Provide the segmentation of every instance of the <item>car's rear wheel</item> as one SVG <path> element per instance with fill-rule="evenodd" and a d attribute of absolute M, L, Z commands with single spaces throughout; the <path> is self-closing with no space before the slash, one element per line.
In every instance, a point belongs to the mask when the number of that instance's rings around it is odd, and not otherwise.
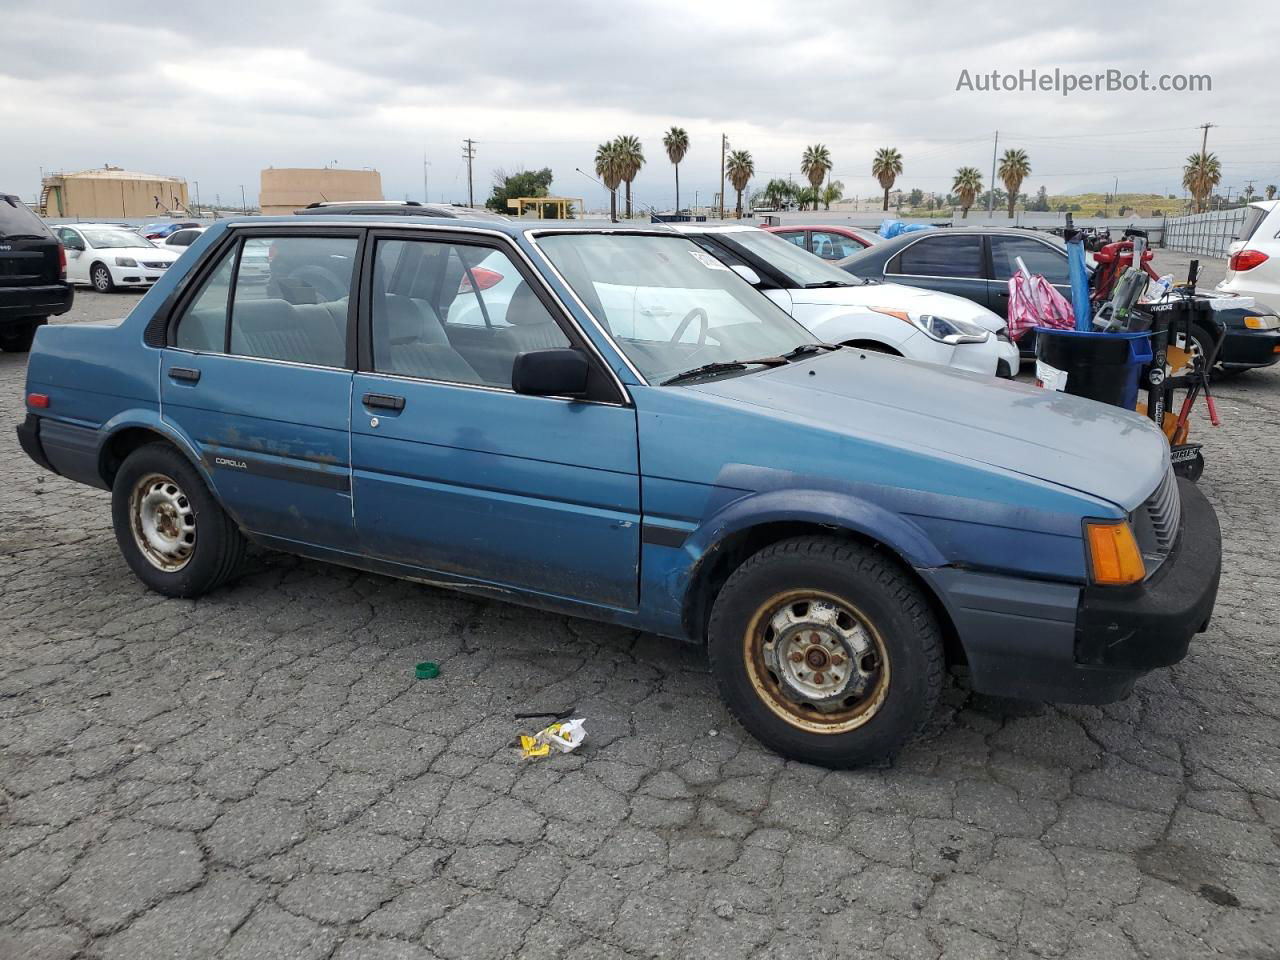
<path fill-rule="evenodd" d="M 113 525 L 119 547 L 131 569 L 149 588 L 170 597 L 194 597 L 214 589 L 234 575 L 244 558 L 245 541 L 238 528 L 213 497 L 192 464 L 170 445 L 156 442 L 139 448 L 127 457 L 116 474 L 112 490 Z"/>
<path fill-rule="evenodd" d="M 942 642 L 938 624 L 922 592 L 896 561 L 869 547 L 832 537 L 802 537 L 779 542 L 753 555 L 732 574 L 715 601 L 708 631 L 708 659 L 724 700 L 745 728 L 764 744 L 786 756 L 829 767 L 852 767 L 892 756 L 926 723 L 936 705 L 943 678 Z"/>
<path fill-rule="evenodd" d="M 17 323 L 0 333 L 0 349 L 9 352 L 26 352 L 30 350 L 36 330 L 47 322 L 47 318 L 32 318 Z"/>
<path fill-rule="evenodd" d="M 90 276 L 91 283 L 94 289 L 101 293 L 105 293 L 110 292 L 115 289 L 115 283 L 108 268 L 103 264 L 99 263 L 95 263 L 91 269 Z"/>

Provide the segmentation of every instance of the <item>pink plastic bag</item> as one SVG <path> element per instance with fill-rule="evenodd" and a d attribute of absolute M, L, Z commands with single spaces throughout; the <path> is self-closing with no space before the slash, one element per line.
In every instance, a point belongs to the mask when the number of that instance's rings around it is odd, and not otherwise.
<path fill-rule="evenodd" d="M 1036 326 L 1043 326 L 1062 329 L 1075 329 L 1073 306 L 1060 292 L 1041 275 L 1025 276 L 1019 271 L 1009 278 L 1008 332 L 1011 340 L 1017 341 L 1030 329 Z"/>

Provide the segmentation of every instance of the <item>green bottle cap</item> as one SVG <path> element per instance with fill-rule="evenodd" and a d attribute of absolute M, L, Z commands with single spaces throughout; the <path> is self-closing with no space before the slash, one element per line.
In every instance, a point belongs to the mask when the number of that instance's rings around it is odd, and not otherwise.
<path fill-rule="evenodd" d="M 438 677 L 439 673 L 439 666 L 434 662 L 427 661 L 416 664 L 415 672 L 418 679 L 432 679 Z"/>

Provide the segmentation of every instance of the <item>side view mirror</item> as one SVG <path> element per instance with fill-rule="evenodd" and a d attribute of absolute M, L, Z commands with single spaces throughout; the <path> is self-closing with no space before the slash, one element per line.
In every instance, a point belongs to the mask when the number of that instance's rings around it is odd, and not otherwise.
<path fill-rule="evenodd" d="M 555 348 L 519 353 L 515 358 L 512 371 L 512 387 L 516 393 L 537 396 L 557 396 L 580 397 L 586 395 L 589 369 L 589 361 L 581 350 L 569 348 Z"/>
<path fill-rule="evenodd" d="M 737 265 L 732 265 L 731 269 L 743 279 L 753 286 L 759 286 L 762 282 L 761 277 L 749 266 L 739 264 Z"/>

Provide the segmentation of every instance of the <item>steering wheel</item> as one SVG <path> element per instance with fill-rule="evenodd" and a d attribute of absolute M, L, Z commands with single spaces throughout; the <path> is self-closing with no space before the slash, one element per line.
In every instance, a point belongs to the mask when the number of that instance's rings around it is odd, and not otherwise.
<path fill-rule="evenodd" d="M 700 317 L 700 325 L 697 343 L 700 347 L 705 345 L 709 323 L 707 312 L 702 307 L 695 307 L 687 313 L 678 325 L 670 340 L 671 343 L 678 343 L 695 317 Z"/>

